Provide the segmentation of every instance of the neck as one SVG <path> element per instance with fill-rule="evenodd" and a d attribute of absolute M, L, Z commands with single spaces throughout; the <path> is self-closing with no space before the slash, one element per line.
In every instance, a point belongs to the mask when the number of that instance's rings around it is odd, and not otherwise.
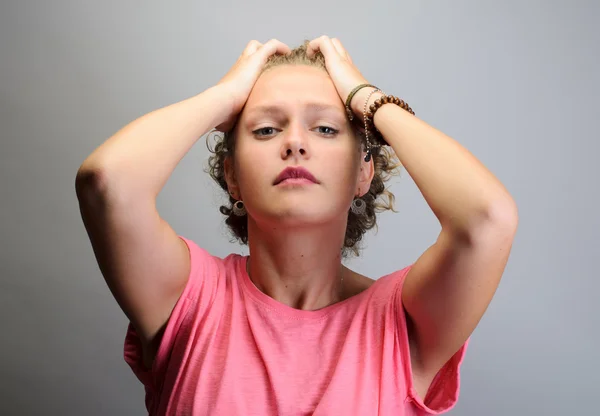
<path fill-rule="evenodd" d="M 293 308 L 305 310 L 315 310 L 320 309 L 344 299 L 342 283 L 349 271 L 341 263 L 341 251 L 344 239 L 346 223 L 332 224 L 324 228 L 323 224 L 313 227 L 299 227 L 284 229 L 271 224 L 267 226 L 259 225 L 248 217 L 248 241 L 250 253 L 250 259 L 248 263 L 248 274 L 257 288 L 272 298 Z"/>

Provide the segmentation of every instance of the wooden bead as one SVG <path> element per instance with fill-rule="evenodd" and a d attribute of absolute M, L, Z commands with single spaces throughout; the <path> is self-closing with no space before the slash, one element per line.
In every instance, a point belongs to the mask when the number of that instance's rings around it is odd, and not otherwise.
<path fill-rule="evenodd" d="M 367 125 L 372 127 L 369 128 L 374 128 L 374 124 L 373 119 L 375 112 L 383 105 L 388 103 L 392 103 L 397 105 L 414 116 L 414 112 L 406 102 L 398 97 L 391 95 L 384 95 L 375 100 L 374 103 L 369 106 L 368 111 L 365 115 L 367 120 Z"/>

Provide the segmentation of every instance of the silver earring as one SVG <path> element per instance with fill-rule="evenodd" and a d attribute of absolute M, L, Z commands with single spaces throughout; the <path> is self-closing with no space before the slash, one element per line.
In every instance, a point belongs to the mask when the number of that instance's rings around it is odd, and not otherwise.
<path fill-rule="evenodd" d="M 356 215 L 364 215 L 366 211 L 366 204 L 363 200 L 358 197 L 352 201 L 351 207 L 351 211 Z"/>
<path fill-rule="evenodd" d="M 246 215 L 247 212 L 244 205 L 243 201 L 239 200 L 235 202 L 235 203 L 233 206 L 233 214 L 240 217 Z"/>

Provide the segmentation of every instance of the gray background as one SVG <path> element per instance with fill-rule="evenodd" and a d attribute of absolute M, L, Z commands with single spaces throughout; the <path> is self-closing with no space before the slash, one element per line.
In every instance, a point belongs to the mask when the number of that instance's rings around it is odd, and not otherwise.
<path fill-rule="evenodd" d="M 597 2 L 485 1 L 419 2 L 413 1 L 287 2 L 109 1 L 2 1 L 0 12 L 0 307 L 2 334 L 0 345 L 0 415 L 145 415 L 142 387 L 122 359 L 126 320 L 101 277 L 79 214 L 73 181 L 79 164 L 99 144 L 130 121 L 154 109 L 192 96 L 219 81 L 251 39 L 277 38 L 293 46 L 322 34 L 340 38 L 367 79 L 389 92 L 405 98 L 421 118 L 460 141 L 500 178 L 519 204 L 520 226 L 508 266 L 494 301 L 475 332 L 462 371 L 462 393 L 453 415 L 557 415 L 592 414 L 597 407 L 595 391 L 600 387 L 597 262 L 600 255 L 598 207 L 598 152 L 600 8 Z M 230 244 L 217 205 L 223 197 L 203 171 L 208 154 L 203 138 L 182 161 L 159 197 L 159 210 L 175 229 L 218 256 L 247 249 Z M 349 262 L 359 271 L 375 278 L 413 262 L 436 239 L 440 226 L 407 173 L 391 181 L 400 212 L 382 214 L 378 234 L 370 234 L 362 258 Z"/>

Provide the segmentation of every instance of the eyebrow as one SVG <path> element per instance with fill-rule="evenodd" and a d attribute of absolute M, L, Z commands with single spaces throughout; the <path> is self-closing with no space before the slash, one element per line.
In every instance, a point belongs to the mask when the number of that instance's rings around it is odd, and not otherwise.
<path fill-rule="evenodd" d="M 272 104 L 268 105 L 259 105 L 252 108 L 248 111 L 248 116 L 253 116 L 262 114 L 275 115 L 280 115 L 285 112 L 284 108 L 278 105 Z M 339 114 L 343 116 L 345 113 L 337 106 L 330 104 L 319 102 L 310 102 L 306 104 L 305 103 L 304 108 L 311 112 L 328 112 L 332 111 Z"/>

